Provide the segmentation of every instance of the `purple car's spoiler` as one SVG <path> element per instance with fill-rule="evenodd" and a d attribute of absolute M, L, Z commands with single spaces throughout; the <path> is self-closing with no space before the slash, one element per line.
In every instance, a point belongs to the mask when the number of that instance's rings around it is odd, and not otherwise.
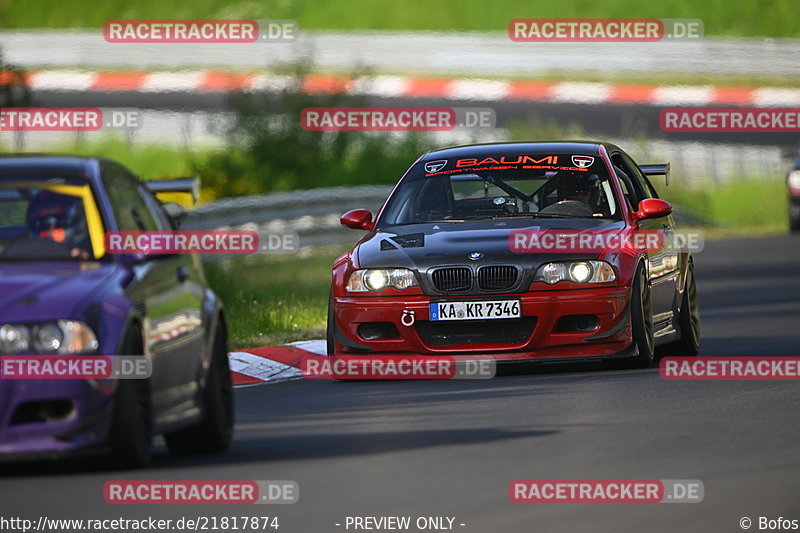
<path fill-rule="evenodd" d="M 639 168 L 641 169 L 642 173 L 648 176 L 659 175 L 664 175 L 665 179 L 666 185 L 669 185 L 670 179 L 670 163 L 663 163 L 665 164 L 660 164 L 640 165 Z"/>
<path fill-rule="evenodd" d="M 184 177 L 178 178 L 150 181 L 146 182 L 147 187 L 152 193 L 175 192 L 191 193 L 195 205 L 199 199 L 200 187 L 200 181 L 199 177 Z"/>

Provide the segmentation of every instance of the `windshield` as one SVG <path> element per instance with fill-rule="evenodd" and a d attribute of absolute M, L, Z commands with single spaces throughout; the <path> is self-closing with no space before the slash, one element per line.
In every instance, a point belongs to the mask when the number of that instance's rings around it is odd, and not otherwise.
<path fill-rule="evenodd" d="M 84 182 L 59 178 L 5 178 L 0 178 L 0 261 L 25 259 L 32 260 L 89 260 L 102 255 L 102 242 L 97 243 L 96 230 L 92 233 L 90 220 L 95 220 L 95 227 L 100 223 L 89 185 Z M 102 241 L 102 226 L 99 226 L 100 241 Z"/>
<path fill-rule="evenodd" d="M 620 219 L 620 214 L 606 166 L 599 156 L 579 154 L 520 154 L 472 159 L 457 159 L 419 162 L 407 175 L 389 200 L 378 224 L 382 226 L 516 217 L 541 218 L 603 218 Z"/>

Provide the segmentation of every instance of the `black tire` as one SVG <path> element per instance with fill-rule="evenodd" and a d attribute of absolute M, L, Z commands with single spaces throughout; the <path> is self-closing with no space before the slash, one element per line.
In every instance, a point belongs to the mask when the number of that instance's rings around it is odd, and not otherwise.
<path fill-rule="evenodd" d="M 334 337 L 334 321 L 333 296 L 332 289 L 329 296 L 328 309 L 326 331 L 326 339 L 327 355 L 334 355 L 335 350 Z"/>
<path fill-rule="evenodd" d="M 334 308 L 334 302 L 332 288 L 329 297 L 327 323 L 326 330 L 327 352 L 327 356 L 335 356 L 334 330 L 335 319 Z M 342 382 L 362 381 L 364 380 L 342 378 L 333 376 L 335 380 Z"/>
<path fill-rule="evenodd" d="M 194 454 L 221 453 L 229 448 L 233 435 L 234 413 L 233 391 L 228 361 L 227 336 L 225 325 L 220 319 L 214 338 L 212 359 L 202 399 L 203 411 L 202 420 L 193 426 L 163 435 L 170 452 L 174 454 Z"/>
<path fill-rule="evenodd" d="M 109 439 L 112 466 L 120 468 L 141 468 L 149 466 L 152 462 L 152 439 L 153 435 L 152 402 L 149 379 L 119 379 L 115 400 L 112 423 Z M 121 355 L 143 355 L 143 346 L 141 332 L 137 329 L 128 332 Z"/>
<path fill-rule="evenodd" d="M 680 339 L 658 348 L 658 357 L 669 356 L 675 356 L 692 357 L 698 355 L 700 347 L 700 316 L 699 301 L 694 273 L 693 264 L 689 263 L 678 323 L 681 335 Z"/>
<path fill-rule="evenodd" d="M 625 366 L 629 368 L 645 368 L 653 364 L 655 356 L 652 308 L 650 291 L 647 282 L 647 277 L 644 265 L 639 264 L 632 288 L 630 305 L 631 311 L 632 337 L 638 352 L 636 356 L 625 361 Z"/>
<path fill-rule="evenodd" d="M 800 207 L 790 206 L 789 226 L 792 233 L 800 233 Z"/>

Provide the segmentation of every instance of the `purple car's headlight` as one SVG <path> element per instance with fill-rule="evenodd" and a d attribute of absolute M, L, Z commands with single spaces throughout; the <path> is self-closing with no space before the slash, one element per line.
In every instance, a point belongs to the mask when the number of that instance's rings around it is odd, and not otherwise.
<path fill-rule="evenodd" d="M 59 320 L 29 325 L 7 324 L 0 325 L 0 354 L 13 354 L 27 352 L 64 355 L 75 354 L 90 354 L 95 352 L 99 346 L 96 336 L 90 327 L 83 322 L 71 320 Z"/>
<path fill-rule="evenodd" d="M 3 324 L 0 328 L 0 354 L 13 354 L 30 350 L 30 330 L 25 326 L 21 325 Z"/>

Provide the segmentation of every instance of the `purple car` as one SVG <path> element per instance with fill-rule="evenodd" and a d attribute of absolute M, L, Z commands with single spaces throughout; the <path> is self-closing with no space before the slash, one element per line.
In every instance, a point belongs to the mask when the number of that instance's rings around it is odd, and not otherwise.
<path fill-rule="evenodd" d="M 0 460 L 57 457 L 88 452 L 110 453 L 118 466 L 138 467 L 150 464 L 152 435 L 163 434 L 172 453 L 218 453 L 228 448 L 233 433 L 233 397 L 227 357 L 226 324 L 221 302 L 208 286 L 199 257 L 185 254 L 163 255 L 109 254 L 104 247 L 104 233 L 111 230 L 176 230 L 177 205 L 168 210 L 153 195 L 153 191 L 197 192 L 195 181 L 177 180 L 144 184 L 122 165 L 107 159 L 29 155 L 0 157 L 0 355 L 58 355 L 127 355 L 147 358 L 152 372 L 148 379 L 13 380 L 0 377 Z"/>

